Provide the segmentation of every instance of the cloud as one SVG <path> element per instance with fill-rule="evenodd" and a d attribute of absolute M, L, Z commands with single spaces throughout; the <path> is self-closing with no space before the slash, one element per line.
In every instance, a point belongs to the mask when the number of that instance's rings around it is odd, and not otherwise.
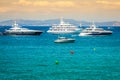
<path fill-rule="evenodd" d="M 31 1 L 23 0 L 19 0 L 19 1 L 12 3 L 16 5 L 29 6 L 45 6 L 49 5 L 49 2 L 47 1 Z"/>
<path fill-rule="evenodd" d="M 10 11 L 10 9 L 6 7 L 0 7 L 0 13 L 6 13 L 4 12 Z"/>
<path fill-rule="evenodd" d="M 12 4 L 8 6 L 7 5 L 3 7 L 8 7 L 6 8 L 2 8 L 1 7 L 0 12 L 6 12 L 7 10 L 10 11 L 10 10 L 14 12 L 14 11 L 19 12 L 42 12 L 40 13 L 48 12 L 48 13 L 52 12 L 56 13 L 54 12 L 62 12 L 60 13 L 65 12 L 63 13 L 68 12 L 83 12 L 81 13 L 86 12 L 86 13 L 89 12 L 89 13 L 92 12 L 90 13 L 100 10 L 105 9 L 112 10 L 116 9 L 120 9 L 120 1 L 106 0 L 99 0 L 95 1 L 91 0 L 91 1 L 71 0 L 17 0 L 13 2 L 12 0 L 9 4 Z M 10 6 L 12 7 L 9 7 Z"/>
<path fill-rule="evenodd" d="M 6 12 L 6 9 L 0 8 L 0 11 L 1 13 Z"/>
<path fill-rule="evenodd" d="M 24 0 L 20 0 L 17 2 L 12 3 L 16 5 L 28 6 L 32 6 L 36 7 L 34 6 L 43 7 L 72 7 L 76 4 L 72 1 L 51 1 L 53 2 L 49 1 L 30 1 Z"/>
<path fill-rule="evenodd" d="M 52 1 L 48 0 L 33 0 L 35 1 L 31 0 L 19 0 L 15 2 L 13 2 L 13 6 L 14 6 L 18 7 L 16 9 L 16 11 L 20 11 L 25 12 L 26 10 L 27 14 L 29 12 L 35 13 L 35 14 L 39 12 L 39 13 L 43 14 L 41 13 L 47 14 L 54 13 L 59 14 L 57 13 L 69 12 L 73 10 L 74 10 L 77 5 L 76 1 L 70 0 L 63 0 L 65 1 L 61 0 L 54 0 L 56 1 L 50 0 Z"/>
<path fill-rule="evenodd" d="M 102 16 L 106 16 L 110 15 L 109 18 L 112 15 L 119 16 L 120 12 L 120 1 L 118 0 L 4 0 L 0 1 L 0 13 L 1 17 L 3 15 L 10 17 L 10 16 L 14 17 L 27 18 L 40 19 L 40 17 L 48 19 L 46 18 L 52 18 L 61 16 L 66 17 L 66 16 L 71 18 L 71 17 L 75 18 L 79 18 L 83 17 L 84 19 L 86 16 L 86 20 L 88 17 L 90 18 Z"/>
<path fill-rule="evenodd" d="M 95 2 L 100 5 L 102 8 L 107 9 L 120 9 L 120 1 L 113 1 L 103 0 L 99 0 Z"/>

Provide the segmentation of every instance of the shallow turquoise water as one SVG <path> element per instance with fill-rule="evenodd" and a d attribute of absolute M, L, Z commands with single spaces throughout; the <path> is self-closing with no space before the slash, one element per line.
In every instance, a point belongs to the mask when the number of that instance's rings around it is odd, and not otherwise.
<path fill-rule="evenodd" d="M 112 35 L 108 36 L 92 36 L 84 37 L 76 36 L 78 35 L 72 36 L 76 39 L 75 43 L 59 44 L 57 44 L 53 42 L 57 37 L 57 35 L 55 35 L 49 34 L 45 32 L 43 33 L 39 36 L 0 36 L 0 79 L 3 80 L 120 80 L 120 32 L 120 28 L 113 28 L 114 33 Z M 70 53 L 71 50 L 74 51 L 74 55 Z M 55 64 L 57 60 L 58 64 Z"/>

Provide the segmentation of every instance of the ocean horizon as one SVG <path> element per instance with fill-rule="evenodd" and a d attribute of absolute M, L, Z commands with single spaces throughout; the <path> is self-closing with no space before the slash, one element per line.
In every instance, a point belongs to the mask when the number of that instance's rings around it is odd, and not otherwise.
<path fill-rule="evenodd" d="M 57 39 L 58 35 L 56 35 L 50 34 L 46 32 L 49 28 L 50 27 L 36 26 L 25 26 L 26 28 L 38 30 L 42 30 L 44 31 L 41 35 L 37 36 L 3 36 L 5 35 L 0 36 L 0 79 L 3 80 L 120 80 L 120 27 L 109 27 L 109 30 L 113 31 L 113 35 L 99 36 L 78 36 L 78 34 L 70 35 L 66 35 L 74 38 L 77 40 L 73 43 L 66 43 L 58 44 L 54 43 L 54 40 Z M 6 29 L 10 29 L 8 28 L 10 27 L 6 26 L 4 27 L 0 27 L 0 31 L 2 32 Z M 103 28 L 108 30 L 108 26 L 100 26 Z"/>

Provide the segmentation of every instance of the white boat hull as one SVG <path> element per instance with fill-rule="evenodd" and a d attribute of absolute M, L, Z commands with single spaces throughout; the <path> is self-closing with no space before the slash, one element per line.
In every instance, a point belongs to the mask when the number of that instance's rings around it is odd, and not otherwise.
<path fill-rule="evenodd" d="M 80 32 L 81 31 L 49 31 L 49 30 L 46 32 L 53 34 L 76 34 Z"/>
<path fill-rule="evenodd" d="M 74 43 L 75 39 L 58 39 L 53 42 L 57 43 Z"/>

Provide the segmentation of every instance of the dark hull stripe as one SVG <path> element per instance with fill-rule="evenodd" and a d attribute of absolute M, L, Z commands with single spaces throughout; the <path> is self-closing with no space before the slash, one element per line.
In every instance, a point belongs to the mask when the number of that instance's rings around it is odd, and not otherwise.
<path fill-rule="evenodd" d="M 109 35 L 113 33 L 93 33 L 91 34 L 87 34 L 90 35 Z"/>
<path fill-rule="evenodd" d="M 16 32 L 14 33 L 3 33 L 3 35 L 39 35 L 43 32 Z"/>

